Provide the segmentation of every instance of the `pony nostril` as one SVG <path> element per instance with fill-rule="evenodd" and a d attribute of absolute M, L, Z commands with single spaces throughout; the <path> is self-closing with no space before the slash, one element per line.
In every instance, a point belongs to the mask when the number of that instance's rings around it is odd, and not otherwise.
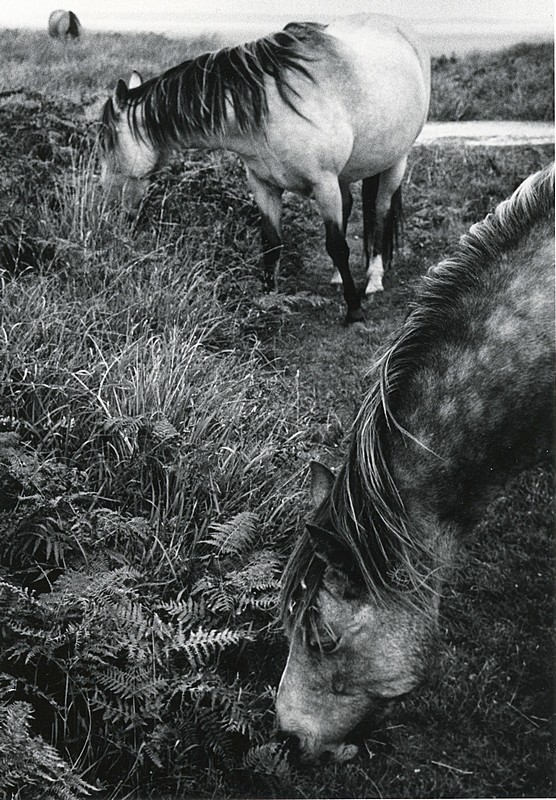
<path fill-rule="evenodd" d="M 295 760 L 299 760 L 301 753 L 301 749 L 299 737 L 295 734 L 283 731 L 279 731 L 276 735 L 278 742 L 284 745 L 285 749 L 290 757 Z"/>

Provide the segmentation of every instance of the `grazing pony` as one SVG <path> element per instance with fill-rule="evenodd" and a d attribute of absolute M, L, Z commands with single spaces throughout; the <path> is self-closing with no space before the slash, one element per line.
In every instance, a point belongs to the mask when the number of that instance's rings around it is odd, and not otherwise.
<path fill-rule="evenodd" d="M 279 729 L 297 743 L 304 757 L 311 759 L 328 750 L 339 761 L 352 757 L 358 749 L 344 740 L 364 717 L 380 708 L 381 702 L 407 693 L 424 679 L 434 652 L 440 590 L 455 553 L 458 536 L 478 520 L 486 503 L 512 476 L 550 454 L 553 441 L 554 318 L 554 166 L 527 178 L 511 197 L 463 236 L 453 257 L 430 269 L 414 306 L 391 346 L 377 363 L 377 372 L 353 426 L 348 456 L 337 477 L 320 465 L 312 464 L 313 497 L 317 509 L 297 543 L 283 577 L 282 614 L 290 642 L 289 655 L 278 692 L 276 708 Z"/>
<path fill-rule="evenodd" d="M 59 9 L 52 12 L 49 17 L 48 26 L 49 35 L 54 38 L 69 39 L 77 39 L 81 33 L 81 25 L 75 13 L 73 12 Z"/>
<path fill-rule="evenodd" d="M 425 122 L 430 98 L 430 58 L 409 24 L 388 16 L 361 14 L 326 25 L 294 22 L 281 31 L 242 46 L 227 48 L 189 60 L 142 84 L 134 72 L 129 87 L 121 80 L 103 109 L 103 157 L 101 181 L 109 190 L 123 191 L 124 201 L 131 210 L 139 204 L 149 178 L 170 151 L 178 147 L 223 148 L 236 152 L 245 163 L 248 181 L 261 212 L 264 288 L 272 290 L 282 245 L 281 234 L 282 193 L 287 190 L 314 197 L 325 224 L 326 247 L 336 269 L 332 282 L 343 283 L 348 322 L 362 319 L 361 299 L 349 269 L 349 249 L 344 236 L 352 204 L 350 183 L 362 179 L 366 294 L 382 289 L 383 261 L 390 262 L 401 211 L 401 184 L 409 151 Z"/>

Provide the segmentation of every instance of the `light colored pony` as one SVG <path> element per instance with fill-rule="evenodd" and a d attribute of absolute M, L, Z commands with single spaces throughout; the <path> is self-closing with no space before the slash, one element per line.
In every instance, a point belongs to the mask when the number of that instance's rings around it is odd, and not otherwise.
<path fill-rule="evenodd" d="M 110 190 L 122 191 L 129 208 L 138 206 L 149 178 L 170 151 L 178 147 L 223 148 L 237 152 L 246 165 L 248 181 L 261 212 L 265 287 L 272 289 L 281 249 L 282 193 L 287 190 L 314 197 L 325 224 L 326 247 L 336 269 L 332 282 L 343 282 L 348 322 L 362 319 L 361 298 L 351 275 L 345 232 L 352 205 L 350 184 L 363 179 L 364 245 L 367 295 L 382 289 L 383 261 L 390 261 L 400 216 L 401 184 L 409 151 L 426 120 L 430 94 L 430 58 L 416 33 L 406 22 L 387 16 L 360 14 L 325 25 L 293 22 L 282 31 L 256 41 L 196 57 L 143 84 L 135 72 L 129 87 L 121 80 L 103 110 L 103 146 L 102 183 Z"/>
<path fill-rule="evenodd" d="M 381 704 L 410 691 L 427 675 L 435 647 L 440 591 L 462 531 L 479 519 L 486 502 L 517 472 L 551 456 L 553 444 L 554 316 L 554 166 L 526 179 L 512 196 L 462 238 L 455 255 L 429 271 L 413 311 L 378 364 L 377 375 L 355 421 L 347 460 L 337 476 L 316 463 L 312 468 L 315 514 L 301 535 L 285 571 L 283 583 L 283 618 L 290 641 L 290 652 L 278 692 L 276 708 L 279 727 L 309 759 L 328 751 L 339 761 L 355 756 L 358 747 L 345 738 L 366 715 L 378 713 Z"/>

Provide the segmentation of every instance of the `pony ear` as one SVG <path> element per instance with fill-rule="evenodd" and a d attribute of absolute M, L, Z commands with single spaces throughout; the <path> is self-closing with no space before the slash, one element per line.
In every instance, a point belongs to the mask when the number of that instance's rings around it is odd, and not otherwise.
<path fill-rule="evenodd" d="M 334 473 L 322 464 L 316 461 L 310 461 L 311 487 L 311 496 L 313 504 L 315 508 L 319 507 L 330 493 L 335 480 Z"/>
<path fill-rule="evenodd" d="M 328 566 L 335 570 L 345 573 L 349 571 L 350 560 L 344 548 L 338 542 L 331 532 L 325 529 L 311 523 L 307 523 L 306 528 L 316 556 Z"/>
<path fill-rule="evenodd" d="M 133 71 L 128 81 L 128 89 L 132 89 L 136 88 L 141 85 L 143 81 L 141 75 L 138 71 L 134 70 Z"/>
<path fill-rule="evenodd" d="M 112 97 L 112 103 L 115 111 L 120 111 L 124 106 L 126 102 L 128 94 L 128 89 L 124 81 L 120 79 L 117 84 Z"/>

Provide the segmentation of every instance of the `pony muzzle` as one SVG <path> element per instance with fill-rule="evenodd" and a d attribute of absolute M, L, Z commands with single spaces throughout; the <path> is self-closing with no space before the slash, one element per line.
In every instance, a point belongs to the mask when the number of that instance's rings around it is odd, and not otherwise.
<path fill-rule="evenodd" d="M 321 743 L 317 742 L 301 741 L 299 752 L 299 759 L 303 762 L 315 762 L 321 759 L 326 760 L 330 760 L 337 763 L 344 763 L 354 758 L 359 753 L 359 746 L 343 742 L 337 743 Z"/>
<path fill-rule="evenodd" d="M 315 762 L 321 758 L 328 758 L 337 763 L 343 763 L 352 759 L 358 754 L 359 747 L 353 743 L 339 742 L 324 742 L 315 737 L 281 730 L 276 735 L 277 740 L 283 743 L 290 758 L 295 762 L 308 763 Z"/>

